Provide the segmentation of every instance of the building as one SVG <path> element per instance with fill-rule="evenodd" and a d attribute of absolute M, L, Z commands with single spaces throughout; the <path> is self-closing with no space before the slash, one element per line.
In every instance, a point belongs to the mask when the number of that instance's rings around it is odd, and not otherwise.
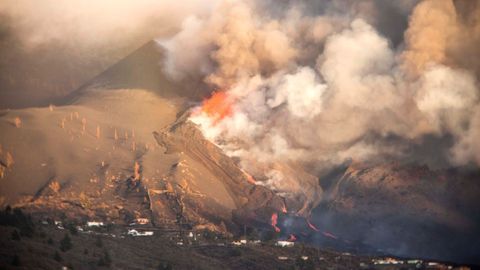
<path fill-rule="evenodd" d="M 127 232 L 127 235 L 132 236 L 153 236 L 154 234 L 154 232 L 152 231 L 138 231 L 134 229 L 132 229 Z"/>
<path fill-rule="evenodd" d="M 275 243 L 276 246 L 285 247 L 292 247 L 296 244 L 294 242 L 288 241 L 280 240 Z"/>
<path fill-rule="evenodd" d="M 87 226 L 90 227 L 99 227 L 104 226 L 104 223 L 103 222 L 89 221 L 88 223 L 87 221 Z"/>

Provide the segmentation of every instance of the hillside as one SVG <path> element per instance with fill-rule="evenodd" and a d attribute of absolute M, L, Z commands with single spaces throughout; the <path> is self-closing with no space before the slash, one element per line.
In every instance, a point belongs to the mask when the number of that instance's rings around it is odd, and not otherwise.
<path fill-rule="evenodd" d="M 350 164 L 336 175 L 322 179 L 326 190 L 324 200 L 314 211 L 312 220 L 318 225 L 346 238 L 352 242 L 376 248 L 383 252 L 406 256 L 414 254 L 422 257 L 439 258 L 460 261 L 478 262 L 480 246 L 479 235 L 480 213 L 477 207 L 480 203 L 480 186 L 477 173 L 458 170 L 432 170 L 425 166 L 410 164 L 386 163 L 373 166 L 362 164 Z"/>

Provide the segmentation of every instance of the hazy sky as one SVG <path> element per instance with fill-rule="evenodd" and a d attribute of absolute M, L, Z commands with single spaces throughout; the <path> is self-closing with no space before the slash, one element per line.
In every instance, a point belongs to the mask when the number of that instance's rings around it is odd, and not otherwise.
<path fill-rule="evenodd" d="M 45 0 L 41 1 L 29 0 L 2 0 L 0 4 L 0 108 L 10 108 L 30 106 L 46 105 L 56 98 L 62 97 L 151 39 L 170 35 L 176 31 L 186 16 L 194 14 L 200 15 L 208 13 L 213 2 L 200 0 L 196 1 L 148 0 L 131 1 L 123 0 L 73 0 L 65 1 Z"/>

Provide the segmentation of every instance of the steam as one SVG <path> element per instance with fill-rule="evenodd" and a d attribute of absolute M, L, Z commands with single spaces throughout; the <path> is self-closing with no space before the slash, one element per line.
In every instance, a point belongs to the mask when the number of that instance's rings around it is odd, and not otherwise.
<path fill-rule="evenodd" d="M 168 50 L 166 61 L 166 72 L 178 80 L 192 75 L 202 77 L 213 89 L 225 91 L 233 112 L 219 121 L 199 108 L 192 114 L 191 120 L 199 125 L 206 136 L 220 146 L 231 156 L 239 158 L 241 165 L 264 183 L 281 192 L 307 195 L 317 184 L 315 179 L 287 173 L 292 166 L 301 166 L 311 174 L 319 173 L 324 169 L 350 160 L 369 162 L 386 158 L 408 158 L 406 149 L 421 143 L 428 136 L 453 136 L 454 142 L 446 159 L 453 165 L 464 165 L 479 161 L 478 137 L 480 121 L 478 93 L 478 61 L 468 60 L 479 56 L 480 5 L 473 1 L 432 0 L 416 1 L 346 1 L 317 1 L 318 9 L 316 13 L 307 8 L 309 3 L 286 3 L 282 12 L 268 12 L 263 6 L 251 1 L 223 1 L 206 18 L 190 17 L 183 23 L 182 30 L 170 40 L 159 40 Z M 407 16 L 411 13 L 407 30 L 384 23 L 388 12 Z M 310 203 L 317 201 L 319 196 L 310 196 Z M 394 47 L 397 36 L 405 37 Z"/>

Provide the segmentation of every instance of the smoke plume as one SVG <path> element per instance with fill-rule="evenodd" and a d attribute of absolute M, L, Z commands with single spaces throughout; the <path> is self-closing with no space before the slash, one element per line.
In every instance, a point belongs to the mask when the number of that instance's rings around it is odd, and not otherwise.
<path fill-rule="evenodd" d="M 281 9 L 269 9 L 265 3 L 258 4 L 254 1 L 222 1 L 206 18 L 190 17 L 184 21 L 181 31 L 170 40 L 159 40 L 168 50 L 165 67 L 168 74 L 178 79 L 194 76 L 201 77 L 213 90 L 225 92 L 223 104 L 229 104 L 231 112 L 216 118 L 215 112 L 202 110 L 202 106 L 195 108 L 190 119 L 199 125 L 206 136 L 225 150 L 230 156 L 239 158 L 241 165 L 263 183 L 279 191 L 294 194 L 307 194 L 316 184 L 315 178 L 307 178 L 288 174 L 288 167 L 303 166 L 311 174 L 320 173 L 323 169 L 349 161 L 370 162 L 387 158 L 408 159 L 409 149 L 424 142 L 427 137 L 453 137 L 454 141 L 444 158 L 452 165 L 464 165 L 479 161 L 478 139 L 480 116 L 478 96 L 480 7 L 477 1 L 430 0 L 419 1 L 338 1 L 282 2 Z M 407 21 L 404 25 L 386 20 L 390 16 L 397 16 Z M 428 157 L 422 163 L 431 162 Z"/>

